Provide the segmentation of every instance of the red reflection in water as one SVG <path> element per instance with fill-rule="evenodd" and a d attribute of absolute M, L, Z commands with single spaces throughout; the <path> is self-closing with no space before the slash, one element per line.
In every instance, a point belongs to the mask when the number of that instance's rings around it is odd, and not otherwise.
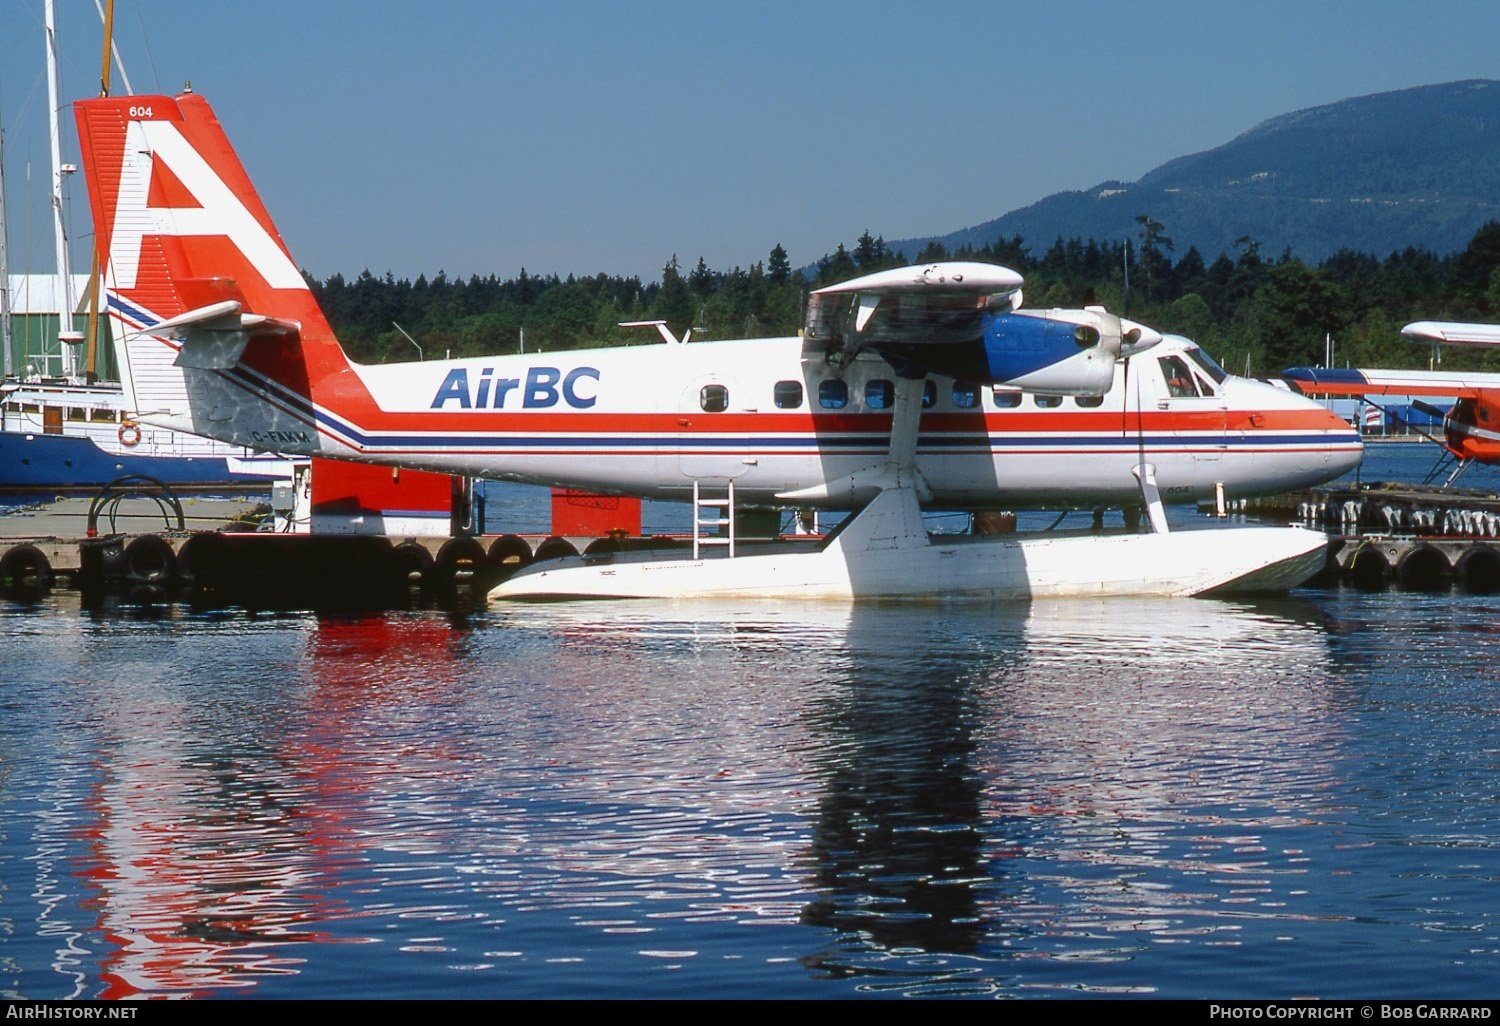
<path fill-rule="evenodd" d="M 248 738 L 218 712 L 203 708 L 207 688 L 166 686 L 145 698 L 155 730 L 141 736 L 142 709 L 110 709 L 119 739 L 100 752 L 99 781 L 89 805 L 96 818 L 84 833 L 92 857 L 80 871 L 98 912 L 97 929 L 112 949 L 102 958 L 100 997 L 203 996 L 220 989 L 252 987 L 267 974 L 295 974 L 301 963 L 290 944 L 345 940 L 318 926 L 349 915 L 349 906 L 335 897 L 340 878 L 360 864 L 363 844 L 349 824 L 400 770 L 401 747 L 369 745 L 364 733 L 374 713 L 391 704 L 428 703 L 454 683 L 462 632 L 442 620 L 370 618 L 320 621 L 309 636 L 305 661 L 283 674 L 276 686 L 288 692 L 265 701 L 301 720 L 276 724 L 268 736 Z"/>

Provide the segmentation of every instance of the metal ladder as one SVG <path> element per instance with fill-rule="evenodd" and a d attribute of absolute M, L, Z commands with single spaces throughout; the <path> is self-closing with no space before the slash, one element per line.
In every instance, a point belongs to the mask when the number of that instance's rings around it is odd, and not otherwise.
<path fill-rule="evenodd" d="M 703 498 L 699 482 L 696 478 L 693 483 L 693 556 L 695 560 L 700 558 L 700 546 L 727 545 L 729 558 L 735 557 L 734 484 L 732 479 L 728 481 L 727 497 L 722 499 Z M 703 537 L 703 528 L 717 528 L 728 527 L 727 537 Z M 705 519 L 703 514 L 705 509 L 710 511 L 710 517 Z"/>

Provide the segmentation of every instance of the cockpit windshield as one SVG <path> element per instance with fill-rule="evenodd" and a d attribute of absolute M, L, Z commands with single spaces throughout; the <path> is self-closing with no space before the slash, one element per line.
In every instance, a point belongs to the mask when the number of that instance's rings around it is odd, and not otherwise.
<path fill-rule="evenodd" d="M 1196 364 L 1217 384 L 1222 384 L 1228 374 L 1209 354 L 1196 347 L 1184 348 L 1184 354 Z"/>
<path fill-rule="evenodd" d="M 1158 360 L 1169 396 L 1174 398 L 1211 397 L 1219 394 L 1219 385 L 1229 376 L 1212 358 L 1195 347 L 1183 347 L 1178 353 L 1162 355 Z"/>

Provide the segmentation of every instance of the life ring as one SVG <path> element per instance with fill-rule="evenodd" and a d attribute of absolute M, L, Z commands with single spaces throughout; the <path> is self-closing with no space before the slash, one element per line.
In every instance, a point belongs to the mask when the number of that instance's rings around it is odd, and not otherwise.
<path fill-rule="evenodd" d="M 141 432 L 139 427 L 134 421 L 124 420 L 116 433 L 121 444 L 127 447 L 134 447 L 141 441 Z"/>

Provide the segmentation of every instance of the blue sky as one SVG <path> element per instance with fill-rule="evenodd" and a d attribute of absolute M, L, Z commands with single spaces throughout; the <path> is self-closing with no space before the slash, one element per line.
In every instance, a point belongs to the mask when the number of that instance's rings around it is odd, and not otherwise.
<path fill-rule="evenodd" d="M 185 80 L 212 102 L 300 265 L 316 275 L 416 274 L 619 273 L 653 279 L 673 253 L 689 268 L 701 256 L 717 270 L 760 261 L 778 241 L 800 265 L 869 230 L 888 239 L 942 233 L 987 220 L 1060 190 L 1137 177 L 1173 157 L 1218 146 L 1269 117 L 1347 97 L 1466 78 L 1500 78 L 1500 3 L 1462 0 L 1410 2 L 1008 2 L 844 0 L 805 3 L 650 0 L 388 4 L 342 0 L 261 0 L 255 3 L 116 0 L 116 35 L 135 93 L 180 91 Z M 41 0 L 0 3 L 0 83 L 12 272 L 51 269 Z M 65 99 L 97 91 L 100 28 L 93 0 L 57 0 Z M 74 236 L 90 231 L 81 181 L 72 194 Z M 72 118 L 65 120 L 65 159 L 77 160 Z"/>

